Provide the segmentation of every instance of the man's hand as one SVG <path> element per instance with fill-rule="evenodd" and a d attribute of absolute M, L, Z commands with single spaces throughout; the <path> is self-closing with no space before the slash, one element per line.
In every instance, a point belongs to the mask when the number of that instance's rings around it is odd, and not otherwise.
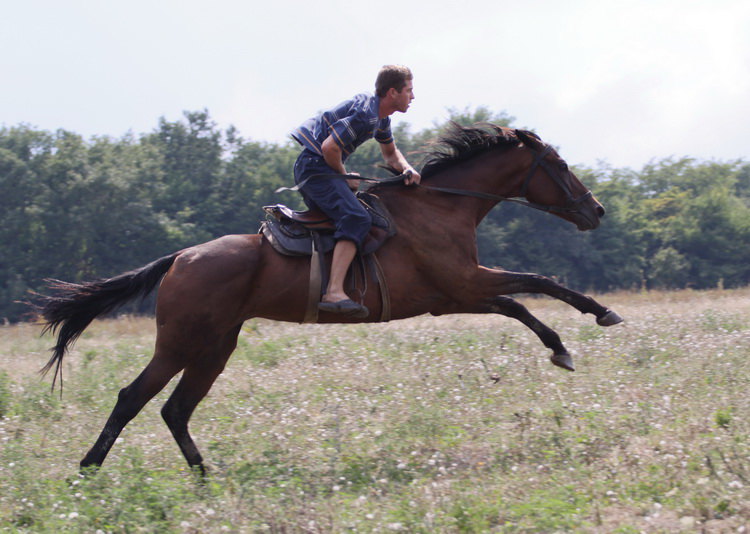
<path fill-rule="evenodd" d="M 352 191 L 357 191 L 359 187 L 360 181 L 361 180 L 351 179 L 346 179 L 347 183 L 349 187 Z M 358 176 L 361 174 L 354 172 L 350 172 L 349 175 L 353 175 Z"/>
<path fill-rule="evenodd" d="M 404 183 L 407 185 L 419 184 L 421 180 L 421 175 L 411 167 L 401 152 L 399 151 L 394 142 L 392 142 L 385 144 L 380 144 L 381 151 L 386 162 L 389 166 L 404 173 L 412 173 L 404 179 Z"/>
<path fill-rule="evenodd" d="M 410 168 L 405 171 L 407 175 L 403 182 L 407 185 L 415 185 L 420 183 L 421 179 L 421 175 L 416 171 L 412 168 Z"/>

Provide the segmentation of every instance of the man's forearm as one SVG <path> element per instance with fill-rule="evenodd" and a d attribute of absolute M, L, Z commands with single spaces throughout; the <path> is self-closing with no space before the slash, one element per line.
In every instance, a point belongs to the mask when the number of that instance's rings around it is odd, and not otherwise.
<path fill-rule="evenodd" d="M 325 162 L 334 170 L 342 174 L 346 174 L 346 170 L 342 160 L 342 152 L 339 146 L 329 136 L 323 143 L 321 147 Z"/>
<path fill-rule="evenodd" d="M 395 169 L 400 172 L 404 172 L 408 169 L 411 169 L 412 167 L 408 162 L 399 149 L 395 149 L 395 151 L 387 157 L 385 159 L 387 164 Z"/>

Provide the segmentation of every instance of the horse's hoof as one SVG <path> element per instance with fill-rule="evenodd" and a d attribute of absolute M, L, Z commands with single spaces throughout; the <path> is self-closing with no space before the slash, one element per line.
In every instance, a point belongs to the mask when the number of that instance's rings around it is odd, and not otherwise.
<path fill-rule="evenodd" d="M 85 464 L 81 461 L 79 473 L 83 476 L 88 477 L 93 476 L 97 474 L 101 466 L 102 465 L 94 463 L 90 464 Z"/>
<path fill-rule="evenodd" d="M 569 371 L 575 371 L 573 361 L 571 355 L 566 352 L 564 353 L 555 353 L 550 357 L 550 361 L 555 365 Z"/>
<path fill-rule="evenodd" d="M 623 318 L 618 314 L 612 310 L 608 310 L 604 315 L 598 318 L 596 322 L 601 326 L 610 326 L 618 324 L 622 322 Z"/>

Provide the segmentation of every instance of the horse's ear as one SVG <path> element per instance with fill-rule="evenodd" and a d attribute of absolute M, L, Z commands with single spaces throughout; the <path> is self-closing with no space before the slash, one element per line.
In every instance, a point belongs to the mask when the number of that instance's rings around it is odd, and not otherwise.
<path fill-rule="evenodd" d="M 516 129 L 515 132 L 518 138 L 525 144 L 530 147 L 538 147 L 543 144 L 540 137 L 535 133 L 528 130 L 524 130 Z"/>

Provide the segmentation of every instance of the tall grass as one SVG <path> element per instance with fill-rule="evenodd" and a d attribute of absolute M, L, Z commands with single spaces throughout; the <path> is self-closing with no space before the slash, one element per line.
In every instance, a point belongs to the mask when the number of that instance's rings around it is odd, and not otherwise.
<path fill-rule="evenodd" d="M 625 317 L 625 324 L 605 329 L 560 303 L 544 299 L 527 300 L 528 307 L 559 333 L 576 360 L 576 374 L 551 366 L 546 350 L 531 332 L 510 319 L 492 316 L 423 317 L 381 325 L 319 326 L 250 321 L 243 328 L 237 352 L 192 420 L 191 430 L 212 472 L 204 484 L 190 472 L 158 413 L 171 388 L 159 394 L 125 430 L 97 475 L 82 478 L 76 466 L 102 428 L 119 390 L 137 375 L 150 358 L 154 336 L 153 321 L 142 317 L 95 322 L 79 341 L 65 363 L 65 390 L 62 399 L 35 373 L 46 361 L 52 341 L 32 325 L 0 326 L 0 529 L 18 532 L 695 532 L 741 532 L 750 519 L 750 290 L 607 295 L 601 299 Z"/>

